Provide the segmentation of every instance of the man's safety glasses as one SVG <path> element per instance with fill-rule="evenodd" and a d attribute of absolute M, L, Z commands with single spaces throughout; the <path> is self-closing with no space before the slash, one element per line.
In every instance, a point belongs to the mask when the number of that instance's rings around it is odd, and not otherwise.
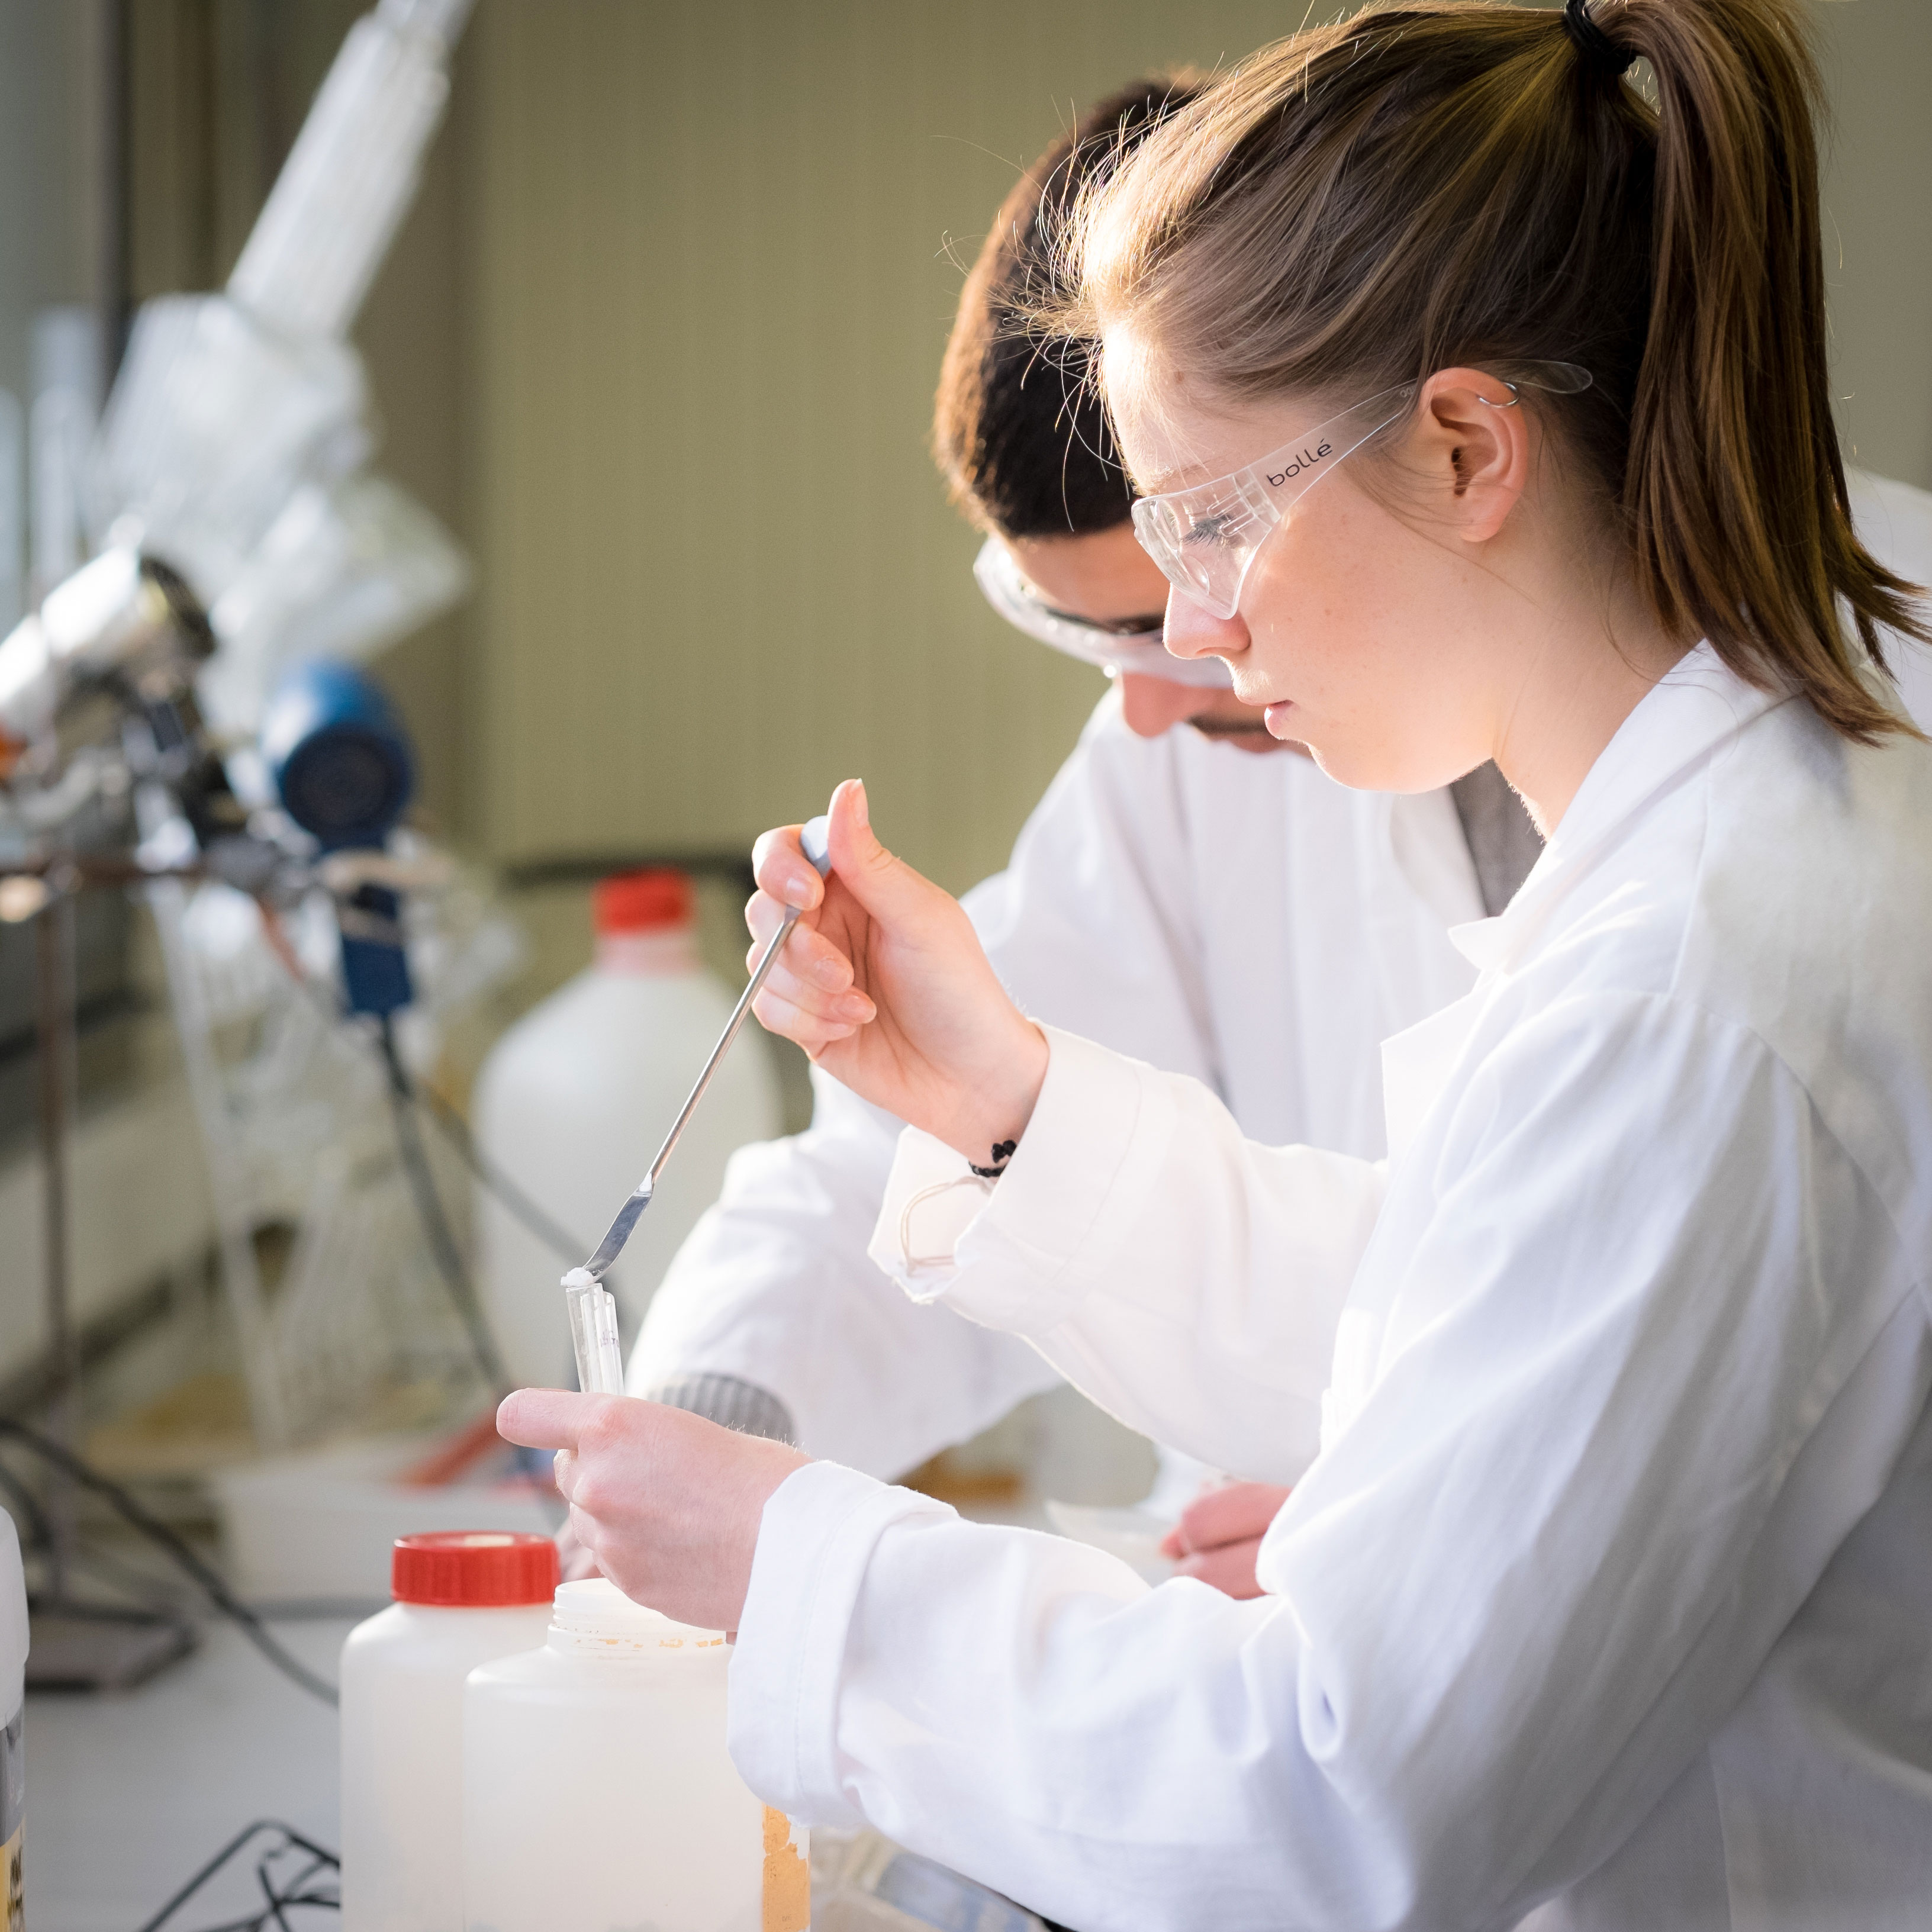
<path fill-rule="evenodd" d="M 1234 616 L 1246 575 L 1265 541 L 1286 521 L 1294 502 L 1384 428 L 1408 412 L 1419 386 L 1410 382 L 1378 392 L 1239 471 L 1184 490 L 1141 497 L 1132 506 L 1136 535 L 1148 554 L 1176 589 L 1219 619 Z M 1576 394 L 1590 385 L 1589 373 L 1576 365 L 1559 362 L 1492 364 L 1511 398 L 1492 408 L 1516 407 L 1521 386 L 1563 394 Z"/>
<path fill-rule="evenodd" d="M 1229 688 L 1232 680 L 1224 662 L 1217 658 L 1178 658 L 1163 648 L 1162 622 L 1132 620 L 1120 628 L 1063 612 L 1046 603 L 1023 574 L 1011 553 L 998 538 L 988 538 L 974 561 L 974 574 L 986 601 L 1004 619 L 1028 636 L 1106 672 L 1110 677 L 1127 673 L 1160 677 L 1168 682 L 1222 688 Z"/>

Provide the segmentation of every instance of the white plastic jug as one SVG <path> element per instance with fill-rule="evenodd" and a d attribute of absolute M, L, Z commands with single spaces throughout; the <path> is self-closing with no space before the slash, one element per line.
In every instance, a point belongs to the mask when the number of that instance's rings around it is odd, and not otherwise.
<path fill-rule="evenodd" d="M 466 1928 L 478 1932 L 806 1932 L 810 1917 L 808 1848 L 804 1832 L 763 1804 L 740 1780 L 726 1748 L 728 1650 L 723 1635 L 685 1627 L 632 1602 L 603 1578 L 562 1586 L 544 1648 L 479 1667 L 465 1691 L 464 1807 Z"/>
<path fill-rule="evenodd" d="M 556 1547 L 548 1538 L 526 1533 L 451 1532 L 398 1538 L 392 1564 L 394 1604 L 350 1633 L 340 1668 L 342 1849 L 341 1922 L 345 1932 L 459 1932 L 462 1924 L 461 1727 L 465 1679 L 478 1665 L 543 1642 L 559 1573 Z"/>
<path fill-rule="evenodd" d="M 0 1898 L 5 1908 L 0 1926 L 14 1929 L 25 1924 L 22 1870 L 24 1820 L 24 1688 L 29 1639 L 28 1612 L 17 1532 L 10 1516 L 0 1511 Z"/>
<path fill-rule="evenodd" d="M 580 1245 L 582 1252 L 566 1261 L 533 1235 L 485 1190 L 476 1199 L 482 1292 L 510 1373 L 519 1382 L 557 1387 L 570 1378 L 572 1352 L 560 1277 L 592 1250 L 625 1198 L 646 1172 L 729 1016 L 736 996 L 699 962 L 690 881 L 682 873 L 658 868 L 604 879 L 593 895 L 597 951 L 592 966 L 518 1020 L 494 1047 L 478 1077 L 474 1119 L 483 1153 Z M 728 1158 L 742 1144 L 776 1136 L 782 1122 L 776 1076 L 769 1049 L 754 1027 L 740 1036 L 694 1119 L 608 1283 L 633 1329 L 679 1246 L 721 1190 Z"/>

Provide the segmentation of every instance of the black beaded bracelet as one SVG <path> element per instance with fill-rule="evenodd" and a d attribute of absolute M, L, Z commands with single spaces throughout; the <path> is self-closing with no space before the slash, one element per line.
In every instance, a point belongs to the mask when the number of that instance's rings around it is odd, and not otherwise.
<path fill-rule="evenodd" d="M 994 1144 L 992 1148 L 992 1165 L 983 1167 L 968 1162 L 969 1171 L 980 1178 L 989 1180 L 997 1179 L 1003 1174 L 1017 1148 L 1017 1139 L 1010 1139 Z"/>

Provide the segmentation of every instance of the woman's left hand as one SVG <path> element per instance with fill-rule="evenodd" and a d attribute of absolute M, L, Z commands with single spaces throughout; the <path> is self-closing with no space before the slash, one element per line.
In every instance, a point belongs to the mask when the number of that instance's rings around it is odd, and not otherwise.
<path fill-rule="evenodd" d="M 512 1443 L 557 1451 L 554 1474 L 578 1541 L 594 1554 L 599 1569 L 628 1596 L 682 1623 L 706 1630 L 736 1631 L 747 1595 L 764 1504 L 789 1474 L 809 1460 L 789 1446 L 729 1430 L 698 1416 L 640 1400 L 529 1388 L 506 1396 L 497 1411 L 498 1432 Z"/>
<path fill-rule="evenodd" d="M 1178 1574 L 1199 1580 L 1235 1598 L 1251 1599 L 1264 1594 L 1256 1571 L 1262 1539 L 1290 1494 L 1286 1487 L 1249 1482 L 1232 1482 L 1208 1486 L 1190 1503 L 1160 1546 L 1163 1554 L 1176 1562 Z"/>

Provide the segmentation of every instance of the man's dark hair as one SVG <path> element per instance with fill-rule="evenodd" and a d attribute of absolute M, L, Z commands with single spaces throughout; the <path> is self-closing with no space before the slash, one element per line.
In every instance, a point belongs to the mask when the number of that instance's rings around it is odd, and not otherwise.
<path fill-rule="evenodd" d="M 956 502 L 976 523 L 1011 538 L 1078 535 L 1112 528 L 1128 518 L 1133 494 L 1115 455 L 1110 428 L 1086 375 L 1084 351 L 1064 342 L 1046 344 L 1023 320 L 1053 288 L 1052 239 L 1062 219 L 1088 182 L 1109 170 L 1168 113 L 1194 98 L 1201 83 L 1186 76 L 1137 80 L 1095 106 L 1041 156 L 1010 191 L 966 281 L 942 366 L 934 412 L 934 451 Z"/>

